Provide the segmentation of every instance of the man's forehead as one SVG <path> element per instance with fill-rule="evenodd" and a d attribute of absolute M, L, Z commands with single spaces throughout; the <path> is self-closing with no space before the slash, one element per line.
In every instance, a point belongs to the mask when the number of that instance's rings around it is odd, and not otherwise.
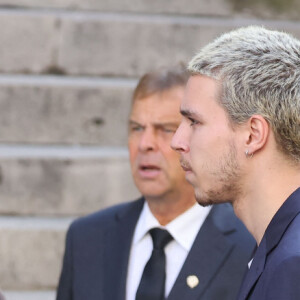
<path fill-rule="evenodd" d="M 180 99 L 174 99 L 174 101 L 171 100 L 167 102 L 168 101 L 163 101 L 159 103 L 151 102 L 152 100 L 136 102 L 133 106 L 131 110 L 130 116 L 134 118 L 146 117 L 147 116 L 154 119 L 156 118 L 161 119 L 173 119 L 178 117 L 179 113 L 180 103 Z"/>
<path fill-rule="evenodd" d="M 192 96 L 188 94 L 184 94 L 184 96 L 181 101 L 179 109 L 180 114 L 185 116 L 188 115 L 192 115 L 199 114 L 201 109 L 201 101 L 199 101 L 199 95 L 197 94 L 195 94 Z"/>
<path fill-rule="evenodd" d="M 221 90 L 220 87 L 220 83 L 213 79 L 209 77 L 202 75 L 193 75 L 189 80 L 184 92 L 183 97 L 181 101 L 180 108 L 181 111 L 188 111 L 192 114 L 198 114 L 201 108 L 210 105 L 215 104 L 220 105 L 219 100 Z"/>
<path fill-rule="evenodd" d="M 195 92 L 198 93 L 202 91 L 209 94 L 209 95 L 214 97 L 215 98 L 219 95 L 222 90 L 222 82 L 211 77 L 204 75 L 201 74 L 191 75 L 185 87 L 184 92 L 184 96 Z"/>

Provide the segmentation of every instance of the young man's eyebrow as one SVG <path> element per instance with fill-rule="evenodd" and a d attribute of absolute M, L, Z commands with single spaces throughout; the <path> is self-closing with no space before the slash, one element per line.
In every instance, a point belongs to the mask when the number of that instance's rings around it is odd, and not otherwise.
<path fill-rule="evenodd" d="M 181 109 L 180 112 L 183 117 L 189 119 L 194 120 L 194 119 L 200 122 L 200 121 L 203 122 L 204 120 L 204 118 L 202 114 L 198 112 L 192 110 L 186 109 Z"/>
<path fill-rule="evenodd" d="M 197 114 L 194 112 L 187 109 L 180 109 L 180 111 L 181 115 L 188 118 L 191 117 L 195 117 Z"/>

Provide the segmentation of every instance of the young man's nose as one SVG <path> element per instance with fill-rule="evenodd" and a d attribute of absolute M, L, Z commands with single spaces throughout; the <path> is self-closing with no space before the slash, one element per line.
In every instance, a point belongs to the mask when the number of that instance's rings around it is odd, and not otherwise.
<path fill-rule="evenodd" d="M 177 129 L 172 139 L 171 144 L 172 149 L 180 153 L 182 152 L 186 152 L 190 149 L 189 148 L 186 142 L 185 131 L 184 133 L 183 127 L 181 124 Z"/>

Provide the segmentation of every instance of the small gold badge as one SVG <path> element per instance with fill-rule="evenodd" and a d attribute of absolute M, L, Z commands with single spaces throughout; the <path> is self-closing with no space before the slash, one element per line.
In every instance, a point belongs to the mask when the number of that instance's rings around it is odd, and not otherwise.
<path fill-rule="evenodd" d="M 187 285 L 192 289 L 196 287 L 199 283 L 199 278 L 198 280 L 197 276 L 193 275 L 189 275 L 191 276 L 188 276 L 186 282 L 187 280 Z"/>

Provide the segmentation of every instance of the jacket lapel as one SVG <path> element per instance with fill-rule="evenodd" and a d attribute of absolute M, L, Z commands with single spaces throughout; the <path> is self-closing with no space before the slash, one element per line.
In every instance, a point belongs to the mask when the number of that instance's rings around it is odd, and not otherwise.
<path fill-rule="evenodd" d="M 105 280 L 104 289 L 104 299 L 116 299 L 125 300 L 126 282 L 128 260 L 132 239 L 133 233 L 139 216 L 143 206 L 144 200 L 142 198 L 129 205 L 128 209 L 116 214 L 115 218 L 107 229 L 104 241 L 105 252 L 104 255 L 104 276 Z"/>
<path fill-rule="evenodd" d="M 238 300 L 243 300 L 248 299 L 264 269 L 267 256 L 278 244 L 284 234 L 286 229 L 292 221 L 300 211 L 300 187 L 297 190 L 293 192 L 283 204 L 273 218 L 267 228 L 264 236 L 254 256 L 251 266 L 246 275 L 244 279 L 239 293 Z"/>
<path fill-rule="evenodd" d="M 176 281 L 169 295 L 168 300 L 178 300 L 187 299 L 192 300 L 199 299 L 212 279 L 218 272 L 233 246 L 232 242 L 225 237 L 224 233 L 234 230 L 234 225 L 230 219 L 226 218 L 226 204 L 221 207 L 214 206 L 202 226 L 199 232 Z M 192 288 L 187 284 L 187 278 L 192 275 L 194 275 L 198 278 L 199 283 L 196 287 Z M 221 226 L 218 226 L 218 222 L 222 222 Z"/>
<path fill-rule="evenodd" d="M 266 240 L 267 239 L 263 238 L 253 258 L 251 266 L 246 275 L 244 279 L 239 293 L 238 300 L 242 300 L 247 299 L 248 296 L 252 290 L 258 280 L 264 269 L 266 258 Z"/>

